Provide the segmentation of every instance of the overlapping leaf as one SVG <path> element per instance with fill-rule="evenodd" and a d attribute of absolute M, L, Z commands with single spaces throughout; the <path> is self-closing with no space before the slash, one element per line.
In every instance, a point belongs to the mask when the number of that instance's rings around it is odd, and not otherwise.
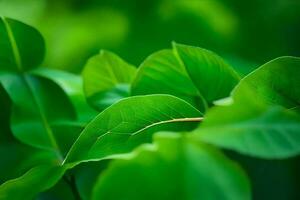
<path fill-rule="evenodd" d="M 118 154 L 128 153 L 134 148 L 139 145 L 146 142 L 151 142 L 151 133 L 161 130 L 173 130 L 177 131 L 184 130 L 189 130 L 197 125 L 201 118 L 202 114 L 189 104 L 182 100 L 172 96 L 166 95 L 151 95 L 147 96 L 141 96 L 131 97 L 120 101 L 99 114 L 83 131 L 71 149 L 64 163 L 74 163 L 86 160 L 91 160 L 96 159 L 100 160 L 107 157 L 112 157 Z"/>
<path fill-rule="evenodd" d="M 175 199 L 182 200 L 198 199 L 211 200 L 226 199 L 230 200 L 235 199 L 241 199 L 245 200 L 250 199 L 250 188 L 247 178 L 241 169 L 234 163 L 228 159 L 220 152 L 215 149 L 208 146 L 197 144 L 175 133 L 161 134 L 155 136 L 155 144 L 142 146 L 133 152 L 133 156 L 123 160 L 113 161 L 110 165 L 108 169 L 104 172 L 95 186 L 92 199 L 94 200 L 99 199 L 128 199 L 135 200 L 142 199 L 171 200 Z M 115 191 L 118 187 L 118 192 Z"/>
<path fill-rule="evenodd" d="M 171 94 L 177 96 L 186 100 L 203 111 L 209 107 L 212 103 L 215 100 L 229 96 L 230 92 L 238 82 L 239 78 L 233 69 L 229 65 L 225 63 L 221 57 L 210 51 L 196 47 L 176 44 L 174 43 L 174 50 L 165 50 L 155 53 L 146 59 L 146 61 L 140 66 L 136 77 L 133 83 L 132 88 L 133 94 L 149 94 L 158 93 Z"/>
<path fill-rule="evenodd" d="M 0 17 L 0 70 L 10 72 L 18 72 L 27 71 L 36 67 L 40 64 L 43 60 L 45 52 L 45 46 L 43 38 L 37 30 L 21 22 L 12 19 Z"/>
<path fill-rule="evenodd" d="M 0 186 L 0 199 L 21 200 L 19 199 L 26 200 L 30 200 L 34 198 L 37 194 L 50 188 L 61 178 L 65 170 L 64 168 L 59 166 L 45 165 L 40 165 L 30 170 L 22 176 L 18 178 L 8 181 Z"/>
<path fill-rule="evenodd" d="M 242 153 L 263 158 L 286 158 L 300 154 L 300 115 L 293 111 L 299 106 L 299 89 L 300 81 L 299 77 L 300 63 L 300 59 L 291 57 L 282 57 L 274 60 L 264 65 L 260 68 L 244 78 L 234 91 L 233 96 L 234 103 L 229 106 L 218 107 L 212 110 L 208 113 L 204 122 L 194 134 L 202 140 L 226 148 L 235 150 Z"/>
<path fill-rule="evenodd" d="M 135 67 L 127 63 L 116 55 L 110 52 L 106 51 L 101 51 L 100 54 L 93 57 L 89 60 L 83 70 L 84 90 L 88 100 L 93 107 L 100 111 L 111 105 L 121 99 L 129 96 L 130 92 L 129 90 L 131 82 L 135 75 L 136 71 Z"/>

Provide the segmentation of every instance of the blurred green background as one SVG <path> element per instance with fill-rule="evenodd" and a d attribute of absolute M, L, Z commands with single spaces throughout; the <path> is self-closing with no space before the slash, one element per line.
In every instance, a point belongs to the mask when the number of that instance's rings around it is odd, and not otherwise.
<path fill-rule="evenodd" d="M 41 31 L 46 40 L 47 48 L 47 54 L 43 66 L 79 73 L 89 57 L 98 53 L 100 49 L 107 49 L 115 52 L 132 64 L 139 65 L 149 54 L 160 49 L 169 48 L 172 41 L 203 47 L 215 51 L 223 57 L 242 73 L 247 73 L 255 67 L 276 57 L 286 55 L 300 56 L 300 0 L 253 0 L 249 1 L 231 0 L 0 0 L 0 15 L 17 19 L 34 26 Z"/>

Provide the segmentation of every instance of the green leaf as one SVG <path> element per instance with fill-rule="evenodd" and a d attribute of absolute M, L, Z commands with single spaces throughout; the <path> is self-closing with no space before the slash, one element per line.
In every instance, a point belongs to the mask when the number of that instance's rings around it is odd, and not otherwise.
<path fill-rule="evenodd" d="M 280 105 L 286 108 L 295 110 L 300 109 L 300 58 L 296 57 L 280 57 L 265 64 L 256 70 L 251 73 L 242 80 L 235 89 L 233 95 L 235 99 L 241 98 L 245 97 L 244 91 L 251 90 L 253 96 L 255 96 L 256 101 L 262 101 L 270 105 Z"/>
<path fill-rule="evenodd" d="M 151 142 L 151 133 L 161 130 L 172 130 L 176 131 L 185 130 L 189 130 L 199 123 L 201 119 L 202 114 L 189 104 L 182 100 L 172 96 L 166 95 L 151 95 L 147 96 L 138 96 L 132 97 L 122 100 L 108 108 L 98 115 L 83 131 L 71 149 L 64 163 L 76 163 L 88 160 L 99 160 L 130 152 L 134 148 L 139 145 L 146 142 Z"/>
<path fill-rule="evenodd" d="M 195 132 L 196 137 L 206 142 L 237 151 L 241 153 L 257 157 L 271 159 L 281 159 L 294 156 L 300 154 L 300 116 L 292 109 L 299 108 L 299 88 L 300 84 L 299 73 L 299 58 L 283 57 L 274 60 L 264 65 L 244 78 L 241 82 L 235 89 L 233 93 L 233 104 L 229 106 L 223 106 L 217 107 L 208 112 L 205 119 L 199 128 Z"/>
<path fill-rule="evenodd" d="M 175 133 L 161 133 L 155 137 L 155 143 L 152 145 L 144 145 L 137 149 L 126 159 L 113 161 L 107 170 L 103 172 L 94 188 L 92 199 L 113 199 L 128 199 L 133 200 L 142 199 L 171 200 L 176 199 L 181 200 L 198 199 L 217 200 L 221 199 L 236 200 L 243 200 L 250 199 L 250 185 L 246 176 L 239 166 L 228 159 L 220 152 L 213 148 L 202 144 L 195 143 Z"/>
<path fill-rule="evenodd" d="M 208 107 L 212 105 L 213 101 L 229 96 L 231 91 L 238 82 L 239 78 L 235 71 L 218 56 L 214 53 L 210 51 L 196 47 L 176 44 L 174 42 L 173 50 L 165 50 L 155 53 L 147 58 L 139 68 L 137 75 L 132 85 L 132 93 L 136 95 L 139 94 L 148 94 L 161 93 L 174 95 L 187 101 L 198 108 L 202 111 L 205 111 Z"/>
<path fill-rule="evenodd" d="M 32 27 L 23 23 L 12 19 L 6 18 L 0 18 L 0 70 L 3 71 L 14 72 L 18 72 L 27 71 L 36 67 L 40 65 L 43 60 L 45 52 L 45 45 L 44 41 L 42 37 L 38 31 Z"/>
<path fill-rule="evenodd" d="M 100 111 L 111 105 L 124 97 L 128 97 L 130 93 L 129 88 L 130 90 L 129 84 L 130 86 L 132 80 L 135 75 L 136 71 L 135 67 L 127 63 L 116 55 L 108 51 L 101 51 L 100 54 L 95 56 L 90 59 L 84 68 L 83 71 L 84 90 L 87 97 L 89 103 L 95 108 Z"/>
<path fill-rule="evenodd" d="M 178 97 L 183 99 L 187 101 L 193 105 L 203 107 L 203 103 L 200 98 L 197 89 L 193 84 L 186 71 L 184 67 L 180 63 L 174 54 L 172 50 L 161 50 L 149 56 L 141 65 L 138 70 L 138 72 L 132 84 L 132 95 L 140 95 L 160 93 L 161 94 L 170 94 Z"/>
<path fill-rule="evenodd" d="M 30 200 L 34 198 L 37 194 L 50 188 L 61 178 L 65 170 L 63 167 L 47 165 L 42 165 L 31 169 L 21 177 L 11 180 L 6 182 L 0 186 L 0 199 L 18 200 L 22 199 L 23 200 Z"/>
<path fill-rule="evenodd" d="M 206 100 L 207 104 L 211 104 L 213 101 L 229 96 L 232 89 L 236 86 L 239 81 L 239 78 L 236 72 L 219 56 L 212 52 L 208 50 L 196 47 L 189 46 L 173 43 L 175 53 L 185 67 L 191 79 L 192 80 L 202 96 Z"/>
<path fill-rule="evenodd" d="M 81 76 L 70 73 L 63 71 L 51 69 L 43 68 L 39 68 L 35 70 L 34 69 L 33 73 L 50 79 L 60 86 L 64 91 L 70 98 L 74 107 L 76 109 L 79 122 L 87 122 L 93 119 L 98 113 L 88 105 L 83 90 L 83 85 L 82 87 L 83 82 Z"/>
<path fill-rule="evenodd" d="M 195 131 L 196 137 L 206 142 L 225 148 L 234 150 L 244 154 L 262 158 L 275 159 L 273 158 L 280 159 L 298 155 L 300 152 L 300 117 L 294 113 L 277 107 L 271 107 L 263 109 L 258 109 L 245 103 L 226 107 L 218 107 L 208 112 L 205 119 L 199 128 Z"/>
<path fill-rule="evenodd" d="M 26 74 L 21 75 L 8 74 L 2 75 L 0 79 L 3 85 L 13 102 L 11 121 L 11 126 L 14 136 L 23 142 L 32 146 L 49 150 L 55 151 L 60 159 L 63 154 L 59 146 L 52 128 L 53 123 L 62 123 L 75 120 L 76 116 L 75 112 L 66 94 L 62 91 L 60 87 L 50 80 L 42 77 Z M 74 132 L 69 134 L 75 134 Z"/>

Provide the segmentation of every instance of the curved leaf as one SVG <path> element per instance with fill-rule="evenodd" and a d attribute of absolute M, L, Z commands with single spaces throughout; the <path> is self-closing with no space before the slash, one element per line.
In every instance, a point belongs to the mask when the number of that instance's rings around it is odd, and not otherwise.
<path fill-rule="evenodd" d="M 82 73 L 83 77 L 84 85 L 84 90 L 87 97 L 89 103 L 98 110 L 100 111 L 111 105 L 121 99 L 130 95 L 129 86 L 136 72 L 136 68 L 133 66 L 127 63 L 116 55 L 108 51 L 101 51 L 100 54 L 95 56 L 90 59 L 84 68 Z"/>
<path fill-rule="evenodd" d="M 33 71 L 34 74 L 48 78 L 52 80 L 61 87 L 64 91 L 70 98 L 77 112 L 77 114 L 79 122 L 88 122 L 94 118 L 98 113 L 88 105 L 88 104 L 85 97 L 82 84 L 83 84 L 82 78 L 78 75 L 77 75 L 63 71 L 51 69 L 43 68 L 37 68 L 39 69 Z"/>
<path fill-rule="evenodd" d="M 45 45 L 44 41 L 42 37 L 38 31 L 32 27 L 23 23 L 12 19 L 0 17 L 0 70 L 3 71 L 16 72 L 27 71 L 36 67 L 41 64 L 43 60 L 45 52 Z"/>
<path fill-rule="evenodd" d="M 204 49 L 190 46 L 175 44 L 174 42 L 173 50 L 165 50 L 155 53 L 146 59 L 139 69 L 136 77 L 132 85 L 133 94 L 146 94 L 161 93 L 174 95 L 187 101 L 193 105 L 198 107 L 201 111 L 205 111 L 215 100 L 227 97 L 239 80 L 237 73 L 218 56 L 212 52 Z"/>
<path fill-rule="evenodd" d="M 22 199 L 23 200 L 30 200 L 34 198 L 37 194 L 50 188 L 60 179 L 65 171 L 63 167 L 47 165 L 42 165 L 31 169 L 21 177 L 11 180 L 6 182 L 0 186 L 0 199 L 18 200 Z"/>
<path fill-rule="evenodd" d="M 300 58 L 296 57 L 279 57 L 263 65 L 259 68 L 251 73 L 243 79 L 241 81 L 234 90 L 233 95 L 235 99 L 241 98 L 245 97 L 244 91 L 251 90 L 251 94 L 255 97 L 256 101 L 262 101 L 270 105 L 280 105 L 288 109 L 294 109 L 292 110 L 300 109 Z"/>
<path fill-rule="evenodd" d="M 55 123 L 74 120 L 76 116 L 75 112 L 68 98 L 58 85 L 53 82 L 44 78 L 27 74 L 20 75 L 6 74 L 7 75 L 2 75 L 0 79 L 7 92 L 12 100 L 13 104 L 11 120 L 11 126 L 14 136 L 23 142 L 32 146 L 57 152 L 58 156 L 61 157 L 63 153 L 60 149 L 56 140 L 55 135 L 52 129 L 52 125 Z"/>
<path fill-rule="evenodd" d="M 195 131 L 195 135 L 203 141 L 240 152 L 241 153 L 262 158 L 275 159 L 282 159 L 300 154 L 300 116 L 293 110 L 299 108 L 300 82 L 299 75 L 299 58 L 283 57 L 274 60 L 262 66 L 258 69 L 244 78 L 241 82 L 235 89 L 233 93 L 233 104 L 229 106 L 223 106 L 217 107 L 209 112 L 200 128 Z"/>
<path fill-rule="evenodd" d="M 209 104 L 216 100 L 229 96 L 233 88 L 237 85 L 239 81 L 239 77 L 235 71 L 219 56 L 212 52 L 208 50 L 197 47 L 188 46 L 174 43 L 173 45 L 174 47 L 175 55 L 177 55 L 182 63 L 185 67 L 191 79 L 194 83 L 205 100 Z"/>
<path fill-rule="evenodd" d="M 228 159 L 220 152 L 215 149 L 208 146 L 196 144 L 177 134 L 173 133 L 155 135 L 155 144 L 142 146 L 134 151 L 132 158 L 128 158 L 123 160 L 117 160 L 112 162 L 107 170 L 103 172 L 94 188 L 92 199 L 113 199 L 128 199 L 133 200 L 144 199 L 171 200 L 175 199 L 182 200 L 202 199 L 207 200 L 217 200 L 221 199 L 226 200 L 245 200 L 250 199 L 250 185 L 246 176 L 239 166 Z"/>
<path fill-rule="evenodd" d="M 170 94 L 178 97 L 183 99 L 187 101 L 193 105 L 203 107 L 201 99 L 197 90 L 190 79 L 184 67 L 180 63 L 174 54 L 172 50 L 161 50 L 151 55 L 143 62 L 139 68 L 136 76 L 132 84 L 132 95 L 138 95 L 153 94 L 157 93 L 162 94 Z"/>
<path fill-rule="evenodd" d="M 151 141 L 151 134 L 156 131 L 161 130 L 173 130 L 177 131 L 184 130 L 189 130 L 195 126 L 201 119 L 202 114 L 189 104 L 182 100 L 172 96 L 166 95 L 151 95 L 147 96 L 138 96 L 132 97 L 122 100 L 108 108 L 97 116 L 83 131 L 71 149 L 64 163 L 74 163 L 82 161 L 96 159 L 98 160 L 120 154 L 127 153 L 140 144 Z"/>

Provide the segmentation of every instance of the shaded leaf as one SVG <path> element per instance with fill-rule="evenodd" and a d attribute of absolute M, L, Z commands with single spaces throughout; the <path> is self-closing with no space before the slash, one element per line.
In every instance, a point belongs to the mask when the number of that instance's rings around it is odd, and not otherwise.
<path fill-rule="evenodd" d="M 61 178 L 65 170 L 64 168 L 57 166 L 46 165 L 42 165 L 31 169 L 21 177 L 11 180 L 6 182 L 0 186 L 0 199 L 20 200 L 21 199 L 26 200 L 30 200 L 34 198 L 37 194 L 50 188 Z"/>
<path fill-rule="evenodd" d="M 240 200 L 250 199 L 250 186 L 246 176 L 239 166 L 228 159 L 220 152 L 215 149 L 208 146 L 197 144 L 175 133 L 161 133 L 155 136 L 155 143 L 152 145 L 144 145 L 137 149 L 126 159 L 113 161 L 105 172 L 100 177 L 94 188 L 92 199 L 128 199 L 132 200 L 139 199 L 144 199 L 171 200 L 176 199 L 180 200 L 199 199 L 205 199 L 209 200 L 216 199 Z"/>
<path fill-rule="evenodd" d="M 2 75 L 0 79 L 6 90 L 12 100 L 13 104 L 11 120 L 11 126 L 14 136 L 23 142 L 32 146 L 57 152 L 58 157 L 61 157 L 62 153 L 54 135 L 52 128 L 52 123 L 57 122 L 72 121 L 77 117 L 72 106 L 68 98 L 58 85 L 53 82 L 44 78 L 27 74 L 20 75 L 6 74 L 7 75 Z"/>
<path fill-rule="evenodd" d="M 79 122 L 87 122 L 91 120 L 96 116 L 98 112 L 97 112 L 89 106 L 86 100 L 83 90 L 83 85 L 82 87 L 83 82 L 81 76 L 70 73 L 63 71 L 51 69 L 43 68 L 39 68 L 32 73 L 48 78 L 52 80 L 61 87 L 64 91 L 70 98 L 77 112 L 77 114 Z"/>
<path fill-rule="evenodd" d="M 45 45 L 44 41 L 42 37 L 38 31 L 32 27 L 23 23 L 12 19 L 0 17 L 0 70 L 3 71 L 16 72 L 27 71 L 36 67 L 40 65 L 43 60 L 45 52 Z"/>

